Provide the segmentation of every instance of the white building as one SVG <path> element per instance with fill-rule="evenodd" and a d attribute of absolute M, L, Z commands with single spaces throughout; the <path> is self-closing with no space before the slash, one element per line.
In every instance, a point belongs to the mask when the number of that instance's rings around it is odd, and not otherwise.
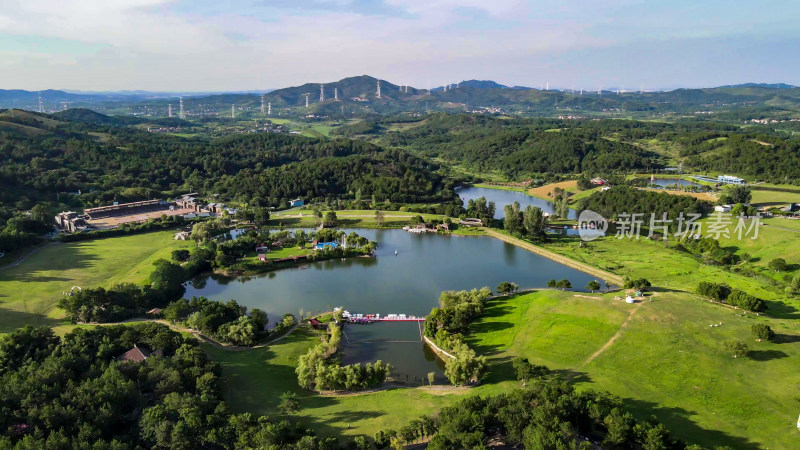
<path fill-rule="evenodd" d="M 715 211 L 724 213 L 726 212 L 730 212 L 732 208 L 731 205 L 726 205 L 716 205 L 714 208 Z"/>
<path fill-rule="evenodd" d="M 729 175 L 720 175 L 717 179 L 718 183 L 729 184 L 736 184 L 741 185 L 745 184 L 745 180 L 741 178 Z"/>

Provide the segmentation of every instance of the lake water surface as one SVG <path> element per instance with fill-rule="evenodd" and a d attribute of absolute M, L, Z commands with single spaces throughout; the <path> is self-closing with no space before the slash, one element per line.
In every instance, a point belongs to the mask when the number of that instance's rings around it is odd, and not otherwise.
<path fill-rule="evenodd" d="M 316 262 L 297 268 L 280 270 L 252 277 L 224 278 L 209 276 L 198 278 L 187 288 L 186 297 L 201 296 L 223 301 L 232 299 L 251 308 L 256 307 L 266 311 L 272 323 L 285 313 L 323 312 L 339 305 L 354 313 L 387 315 L 391 313 L 424 316 L 437 304 L 441 291 L 489 287 L 493 289 L 502 281 L 515 282 L 523 288 L 544 287 L 549 279 L 569 279 L 576 288 L 583 288 L 593 277 L 540 256 L 490 237 L 428 234 L 413 234 L 399 229 L 389 230 L 359 229 L 355 232 L 379 243 L 375 257 L 354 258 Z M 396 367 L 395 376 L 423 379 L 429 371 L 441 372 L 441 365 L 423 348 L 417 323 L 384 323 L 371 325 L 347 325 L 345 331 L 347 337 L 344 350 L 344 362 L 381 359 Z"/>
<path fill-rule="evenodd" d="M 663 187 L 676 185 L 683 186 L 694 186 L 698 187 L 702 186 L 701 184 L 683 179 L 673 178 L 655 178 L 650 184 Z"/>
<path fill-rule="evenodd" d="M 455 191 L 464 202 L 464 207 L 469 200 L 474 200 L 481 197 L 485 197 L 489 201 L 494 201 L 496 206 L 495 219 L 504 219 L 504 207 L 516 201 L 519 202 L 522 210 L 529 205 L 540 208 L 544 212 L 552 215 L 555 211 L 553 203 L 549 201 L 530 196 L 523 192 L 468 186 L 457 187 Z M 577 218 L 575 210 L 570 209 L 568 215 L 569 220 Z"/>

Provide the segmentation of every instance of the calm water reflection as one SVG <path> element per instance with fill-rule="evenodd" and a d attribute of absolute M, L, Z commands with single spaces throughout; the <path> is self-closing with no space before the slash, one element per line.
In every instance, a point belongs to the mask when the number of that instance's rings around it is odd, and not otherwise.
<path fill-rule="evenodd" d="M 456 192 L 464 202 L 465 206 L 468 200 L 484 197 L 489 201 L 494 201 L 496 205 L 495 219 L 504 219 L 504 209 L 505 205 L 511 204 L 515 201 L 519 202 L 522 209 L 529 205 L 540 208 L 546 213 L 553 214 L 555 211 L 553 203 L 549 201 L 530 196 L 522 192 L 485 188 L 470 186 L 465 186 L 456 188 Z M 568 218 L 573 219 L 577 218 L 575 210 L 569 209 Z"/>
<path fill-rule="evenodd" d="M 662 187 L 678 185 L 683 186 L 694 186 L 698 187 L 702 186 L 701 184 L 683 179 L 671 178 L 656 178 L 649 183 L 651 184 Z"/>
<path fill-rule="evenodd" d="M 577 289 L 585 286 L 593 277 L 493 238 L 478 236 L 445 236 L 433 234 L 414 234 L 399 230 L 379 230 L 359 229 L 358 233 L 380 244 L 375 257 L 325 261 L 256 276 L 232 278 L 204 277 L 197 279 L 187 288 L 186 297 L 203 296 L 218 300 L 236 299 L 240 304 L 265 310 L 273 321 L 286 312 L 322 312 L 341 305 L 353 313 L 408 314 L 424 316 L 437 304 L 440 291 L 455 289 L 468 289 L 485 286 L 493 288 L 502 281 L 512 281 L 524 288 L 543 287 L 549 279 L 568 278 Z M 438 364 L 423 351 L 416 323 L 386 323 L 385 324 L 348 326 L 346 331 L 352 344 L 345 346 L 345 361 L 382 359 L 396 367 L 396 374 L 420 378 L 430 371 L 442 372 Z"/>

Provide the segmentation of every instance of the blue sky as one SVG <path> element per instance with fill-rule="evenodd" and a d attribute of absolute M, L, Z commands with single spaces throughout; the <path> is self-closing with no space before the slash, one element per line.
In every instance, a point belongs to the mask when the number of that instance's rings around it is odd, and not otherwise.
<path fill-rule="evenodd" d="M 747 82 L 784 82 L 800 85 L 800 1 L 726 1 L 558 0 L 536 1 L 500 0 L 285 0 L 268 1 L 174 0 L 0 0 L 0 88 L 109 90 L 128 89 L 203 91 L 270 89 L 310 82 L 327 82 L 354 75 L 369 74 L 397 83 L 426 88 L 467 79 L 492 79 L 503 84 L 593 89 L 602 88 L 650 89 L 711 86 Z"/>

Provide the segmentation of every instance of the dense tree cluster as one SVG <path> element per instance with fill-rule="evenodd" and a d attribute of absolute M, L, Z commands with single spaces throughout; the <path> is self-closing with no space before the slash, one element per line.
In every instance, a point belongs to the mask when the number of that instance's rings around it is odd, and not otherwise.
<path fill-rule="evenodd" d="M 332 357 L 337 353 L 341 340 L 342 332 L 341 325 L 336 321 L 331 321 L 328 327 L 328 332 L 321 343 L 313 347 L 305 354 L 299 357 L 297 366 L 295 370 L 298 378 L 298 384 L 305 389 L 314 389 L 318 391 L 329 390 L 361 390 L 383 384 L 391 372 L 391 366 L 380 361 L 370 362 L 363 364 L 359 363 L 343 366 Z"/>
<path fill-rule="evenodd" d="M 131 317 L 143 315 L 150 308 L 164 306 L 170 301 L 180 297 L 186 291 L 182 285 L 185 280 L 211 268 L 210 258 L 214 255 L 207 249 L 198 247 L 191 250 L 188 258 L 180 264 L 168 260 L 160 259 L 153 263 L 154 269 L 150 276 L 150 284 L 140 287 L 130 283 L 121 283 L 108 288 L 86 288 L 68 293 L 59 301 L 58 306 L 66 311 L 68 319 L 75 323 L 120 321 Z"/>
<path fill-rule="evenodd" d="M 535 241 L 543 240 L 546 236 L 546 232 L 549 219 L 540 208 L 529 205 L 522 211 L 519 204 L 516 200 L 513 204 L 504 206 L 504 229 L 513 235 L 522 236 Z"/>
<path fill-rule="evenodd" d="M 626 289 L 636 289 L 642 291 L 646 291 L 652 286 L 650 281 L 645 278 L 638 278 L 625 277 L 623 287 Z"/>
<path fill-rule="evenodd" d="M 286 206 L 286 201 L 293 198 L 322 199 L 328 196 L 347 198 L 360 190 L 364 195 L 394 202 L 428 202 L 454 199 L 453 184 L 435 173 L 436 166 L 401 150 L 386 150 L 365 142 L 346 140 L 321 140 L 277 133 L 234 136 L 212 140 L 198 138 L 182 139 L 144 132 L 133 127 L 114 127 L 75 122 L 62 124 L 63 132 L 52 131 L 25 135 L 0 132 L 0 204 L 20 209 L 31 208 L 36 202 L 60 200 L 62 204 L 76 208 L 173 195 L 179 192 L 196 191 L 220 194 L 220 200 L 236 201 L 257 206 Z M 105 139 L 98 139 L 91 133 L 102 133 Z"/>
<path fill-rule="evenodd" d="M 487 287 L 479 289 L 473 289 L 469 291 L 448 291 L 442 292 L 439 302 L 441 306 L 433 309 L 426 319 L 424 327 L 424 335 L 430 339 L 439 347 L 450 353 L 454 357 L 445 359 L 445 374 L 454 385 L 460 385 L 479 382 L 486 370 L 486 362 L 485 357 L 477 355 L 463 340 L 464 335 L 468 333 L 469 323 L 483 312 L 486 302 L 491 296 L 491 290 Z M 510 284 L 506 288 L 513 289 Z"/>
<path fill-rule="evenodd" d="M 531 377 L 527 388 L 489 397 L 472 396 L 464 399 L 451 406 L 443 408 L 435 419 L 420 418 L 397 431 L 379 432 L 375 438 L 375 446 L 392 445 L 397 448 L 404 444 L 411 444 L 420 439 L 430 437 L 427 447 L 432 450 L 462 448 L 487 448 L 494 442 L 501 442 L 507 447 L 533 449 L 586 449 L 601 448 L 682 449 L 701 449 L 696 446 L 690 446 L 672 437 L 666 427 L 653 418 L 640 421 L 624 410 L 622 400 L 605 392 L 584 391 L 578 392 L 562 380 L 540 377 L 550 372 L 546 368 L 539 370 L 539 366 L 532 366 L 537 369 L 527 375 Z"/>
<path fill-rule="evenodd" d="M 10 207 L 5 207 L 0 204 L 0 252 L 13 251 L 43 242 L 42 235 L 53 229 L 53 223 L 52 219 L 53 213 L 51 208 L 45 204 L 37 204 L 28 213 L 22 212 Z"/>
<path fill-rule="evenodd" d="M 596 212 L 608 219 L 617 219 L 622 213 L 632 214 L 636 213 L 644 215 L 640 217 L 643 226 L 648 226 L 650 222 L 650 213 L 655 214 L 656 220 L 662 220 L 662 213 L 667 213 L 667 218 L 672 220 L 670 227 L 676 227 L 678 218 L 681 213 L 685 216 L 692 213 L 701 213 L 711 205 L 708 203 L 689 196 L 682 196 L 646 191 L 624 186 L 615 186 L 606 191 L 596 192 L 586 198 L 579 200 L 577 204 L 577 211 L 590 210 Z"/>
<path fill-rule="evenodd" d="M 508 120 L 486 116 L 433 114 L 421 125 L 403 131 L 387 133 L 385 139 L 390 145 L 407 147 L 430 157 L 436 157 L 471 168 L 476 171 L 499 171 L 510 177 L 527 176 L 531 174 L 548 172 L 563 173 L 627 170 L 645 167 L 650 154 L 638 147 L 620 142 L 608 140 L 590 130 L 577 126 L 571 126 L 566 122 L 554 120 Z"/>
<path fill-rule="evenodd" d="M 715 265 L 730 265 L 736 263 L 738 259 L 736 255 L 730 250 L 721 247 L 718 241 L 711 237 L 698 238 L 690 235 L 684 235 L 681 239 L 678 248 L 680 250 L 685 250 L 697 256 L 701 257 L 704 263 Z"/>
<path fill-rule="evenodd" d="M 42 448 L 111 448 L 115 449 L 158 448 L 194 449 L 277 448 L 284 449 L 339 448 L 336 438 L 317 438 L 309 430 L 299 425 L 250 414 L 232 414 L 221 400 L 219 366 L 208 359 L 193 338 L 185 338 L 163 325 L 147 323 L 136 325 L 77 329 L 62 338 L 56 337 L 50 329 L 26 327 L 0 339 L 0 429 L 4 430 L 0 439 L 0 447 L 25 449 Z M 135 346 L 156 351 L 142 362 L 116 361 L 117 357 Z"/>
<path fill-rule="evenodd" d="M 427 318 L 424 329 L 424 334 L 433 340 L 444 349 L 451 348 L 448 344 L 454 340 L 461 340 L 455 335 L 463 335 L 467 333 L 470 322 L 483 312 L 486 302 L 491 296 L 491 290 L 487 287 L 479 289 L 473 289 L 469 291 L 443 291 L 439 300 L 440 307 L 433 308 Z"/>
<path fill-rule="evenodd" d="M 763 300 L 737 289 L 731 289 L 728 285 L 704 281 L 698 284 L 697 292 L 700 296 L 709 298 L 717 301 L 724 302 L 737 307 L 748 311 L 759 312 L 765 311 L 768 308 Z"/>
<path fill-rule="evenodd" d="M 266 313 L 260 309 L 254 308 L 248 314 L 247 307 L 240 305 L 234 300 L 226 302 L 221 302 L 210 300 L 204 297 L 187 299 L 182 299 L 171 302 L 162 312 L 163 317 L 173 323 L 180 323 L 190 328 L 195 329 L 219 341 L 238 345 L 249 346 L 269 336 L 283 333 L 295 324 L 296 320 L 292 314 L 285 314 L 272 330 L 268 330 L 268 318 Z"/>
<path fill-rule="evenodd" d="M 700 154 L 689 158 L 687 164 L 700 170 L 739 174 L 743 176 L 751 177 L 759 181 L 767 181 L 777 183 L 788 183 L 797 184 L 800 180 L 800 139 L 780 139 L 764 136 L 755 136 L 736 134 L 730 134 L 725 141 L 723 150 L 707 154 Z"/>
<path fill-rule="evenodd" d="M 493 223 L 496 210 L 495 202 L 486 200 L 483 196 L 476 199 L 469 199 L 466 206 L 466 215 L 471 218 L 478 218 L 485 224 L 491 224 Z"/>

